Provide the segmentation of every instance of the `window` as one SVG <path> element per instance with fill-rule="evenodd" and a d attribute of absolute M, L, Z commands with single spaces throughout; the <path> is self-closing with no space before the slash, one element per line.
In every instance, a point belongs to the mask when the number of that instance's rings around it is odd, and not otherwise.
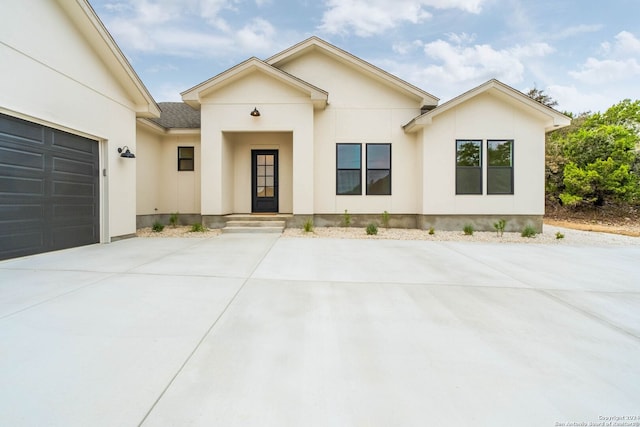
<path fill-rule="evenodd" d="M 456 194 L 482 194 L 482 140 L 456 140 Z"/>
<path fill-rule="evenodd" d="M 194 147 L 178 147 L 178 171 L 194 171 Z"/>
<path fill-rule="evenodd" d="M 488 156 L 487 165 L 487 194 L 514 194 L 513 177 L 513 140 L 487 140 L 487 152 Z"/>
<path fill-rule="evenodd" d="M 336 195 L 362 195 L 362 188 L 361 184 L 362 180 L 361 171 L 361 144 L 337 144 L 336 153 L 337 166 L 336 187 Z"/>
<path fill-rule="evenodd" d="M 391 195 L 391 144 L 367 144 L 367 180 L 366 195 Z"/>

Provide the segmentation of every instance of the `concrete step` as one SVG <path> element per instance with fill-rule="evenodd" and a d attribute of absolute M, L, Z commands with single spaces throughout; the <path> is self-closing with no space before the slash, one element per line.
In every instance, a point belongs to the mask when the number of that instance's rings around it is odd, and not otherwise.
<path fill-rule="evenodd" d="M 252 234 L 265 233 L 282 233 L 284 228 L 284 227 L 255 226 L 254 226 L 227 226 L 221 229 L 223 233 L 248 233 Z"/>
<path fill-rule="evenodd" d="M 282 233 L 285 227 L 286 222 L 280 218 L 272 217 L 240 216 L 235 216 L 235 215 L 227 221 L 225 226 L 222 230 L 223 233 Z"/>
<path fill-rule="evenodd" d="M 226 222 L 226 227 L 278 227 L 285 228 L 285 221 L 279 220 L 270 220 L 264 221 L 262 220 L 253 219 L 249 220 L 232 220 Z"/>
<path fill-rule="evenodd" d="M 289 214 L 231 214 L 224 217 L 227 222 L 236 221 L 277 221 L 275 222 L 284 221 L 293 216 Z"/>

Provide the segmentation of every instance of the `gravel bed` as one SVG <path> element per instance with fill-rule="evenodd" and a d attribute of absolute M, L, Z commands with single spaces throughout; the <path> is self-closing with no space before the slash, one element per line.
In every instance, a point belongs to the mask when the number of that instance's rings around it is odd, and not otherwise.
<path fill-rule="evenodd" d="M 459 241 L 481 243 L 509 243 L 598 246 L 617 245 L 640 245 L 640 237 L 635 237 L 606 233 L 576 230 L 544 224 L 544 232 L 531 238 L 526 238 L 515 232 L 505 232 L 501 238 L 494 232 L 476 232 L 471 236 L 466 235 L 461 231 L 447 231 L 435 230 L 434 234 L 430 235 L 427 230 L 394 228 L 388 229 L 380 227 L 377 235 L 367 235 L 365 228 L 353 227 L 315 227 L 313 232 L 306 232 L 300 228 L 286 228 L 281 237 L 288 238 L 317 238 L 387 240 Z M 172 237 L 203 238 L 214 237 L 221 234 L 221 229 L 207 229 L 203 232 L 191 232 L 191 226 L 166 226 L 162 232 L 154 232 L 150 227 L 137 230 L 136 236 L 146 238 L 167 238 Z M 563 234 L 565 238 L 559 239 L 555 238 L 558 232 Z"/>
<path fill-rule="evenodd" d="M 151 227 L 142 228 L 137 230 L 136 233 L 137 237 L 165 238 L 170 237 L 179 237 L 196 238 L 213 237 L 221 234 L 221 230 L 217 229 L 206 229 L 202 232 L 191 232 L 191 226 L 179 226 L 173 227 L 169 226 L 165 226 L 162 232 L 154 232 Z"/>
<path fill-rule="evenodd" d="M 289 228 L 284 230 L 283 237 L 290 238 L 327 238 L 350 239 L 372 239 L 443 241 L 455 241 L 491 243 L 551 244 L 558 245 L 583 245 L 587 246 L 602 245 L 640 245 L 640 238 L 613 234 L 574 230 L 555 226 L 545 225 L 542 233 L 530 238 L 522 237 L 518 232 L 505 232 L 501 238 L 494 232 L 476 232 L 471 236 L 466 235 L 461 231 L 443 231 L 435 230 L 434 234 L 430 235 L 427 230 L 411 229 L 389 229 L 379 228 L 377 235 L 367 235 L 365 228 L 351 227 L 347 228 L 341 227 L 315 227 L 313 232 L 307 232 L 299 228 Z M 565 238 L 559 239 L 555 237 L 558 232 L 563 234 Z"/>

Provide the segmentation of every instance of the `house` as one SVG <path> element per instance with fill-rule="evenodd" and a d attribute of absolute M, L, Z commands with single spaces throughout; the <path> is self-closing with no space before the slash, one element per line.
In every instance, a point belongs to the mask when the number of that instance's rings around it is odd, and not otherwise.
<path fill-rule="evenodd" d="M 568 125 L 570 119 L 494 79 L 438 107 L 438 98 L 315 36 L 266 59 L 251 58 L 181 93 L 183 102 L 156 104 L 87 1 L 41 2 L 34 0 L 6 0 L 0 26 L 0 238 L 0 258 L 117 239 L 133 235 L 136 228 L 179 211 L 182 218 L 212 227 L 223 227 L 230 214 L 280 213 L 290 226 L 298 226 L 311 217 L 317 225 L 338 224 L 346 209 L 360 225 L 379 218 L 387 210 L 394 226 L 461 230 L 464 223 L 473 223 L 477 229 L 490 229 L 497 218 L 507 219 L 507 229 L 519 229 L 528 223 L 540 229 L 544 212 L 544 133 Z M 136 158 L 122 157 L 129 150 Z M 33 31 L 23 31 L 26 22 Z"/>
<path fill-rule="evenodd" d="M 182 93 L 183 103 L 161 103 L 161 119 L 138 119 L 138 225 L 150 225 L 159 215 L 174 212 L 191 215 L 212 227 L 223 227 L 226 215 L 268 212 L 291 214 L 287 225 L 298 226 L 311 217 L 319 225 L 338 225 L 346 209 L 360 224 L 379 219 L 384 210 L 391 214 L 391 225 L 420 228 L 461 229 L 465 223 L 473 223 L 477 229 L 491 229 L 496 219 L 505 218 L 509 229 L 520 229 L 527 223 L 541 230 L 544 211 L 544 133 L 570 124 L 567 117 L 494 79 L 438 107 L 438 98 L 314 36 L 264 61 L 253 57 Z"/>

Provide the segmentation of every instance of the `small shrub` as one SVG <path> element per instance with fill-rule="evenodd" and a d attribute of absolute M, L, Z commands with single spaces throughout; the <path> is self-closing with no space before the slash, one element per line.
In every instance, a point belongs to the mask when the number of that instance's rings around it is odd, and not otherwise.
<path fill-rule="evenodd" d="M 435 233 L 435 231 L 433 227 L 430 227 L 428 233 L 430 235 L 434 235 Z"/>
<path fill-rule="evenodd" d="M 535 237 L 537 233 L 534 227 L 530 225 L 526 225 L 528 226 L 525 226 L 521 233 L 521 235 L 522 237 L 531 238 Z"/>
<path fill-rule="evenodd" d="M 470 224 L 465 224 L 467 225 L 464 225 L 463 231 L 465 235 L 473 235 L 474 231 L 474 227 Z"/>
<path fill-rule="evenodd" d="M 502 237 L 505 229 L 506 224 L 506 220 L 502 219 L 501 218 L 498 222 L 493 224 L 493 225 L 496 230 L 498 237 Z"/>
<path fill-rule="evenodd" d="M 366 234 L 369 235 L 377 235 L 378 233 L 378 228 L 376 224 L 375 223 L 371 223 L 367 225 L 366 230 Z"/>
<path fill-rule="evenodd" d="M 556 239 L 563 239 L 565 237 L 564 234 L 558 231 L 557 233 L 556 231 L 555 237 L 556 235 Z"/>
<path fill-rule="evenodd" d="M 190 231 L 193 232 L 204 232 L 205 230 L 205 229 L 201 223 L 195 223 L 197 224 L 193 224 Z"/>
<path fill-rule="evenodd" d="M 305 232 L 313 232 L 314 228 L 313 220 L 312 218 L 308 218 L 303 225 L 303 228 Z"/>
<path fill-rule="evenodd" d="M 346 209 L 345 210 L 343 216 L 343 225 L 346 227 L 350 227 L 351 223 L 351 213 L 350 215 Z"/>
<path fill-rule="evenodd" d="M 177 212 L 170 214 L 169 221 L 170 225 L 174 228 L 177 226 L 179 217 L 179 213 Z"/>
<path fill-rule="evenodd" d="M 382 223 L 384 227 L 385 228 L 389 228 L 390 214 L 385 210 L 382 214 Z"/>
<path fill-rule="evenodd" d="M 162 232 L 164 228 L 164 225 L 158 221 L 155 221 L 152 226 L 152 231 L 155 232 Z"/>

